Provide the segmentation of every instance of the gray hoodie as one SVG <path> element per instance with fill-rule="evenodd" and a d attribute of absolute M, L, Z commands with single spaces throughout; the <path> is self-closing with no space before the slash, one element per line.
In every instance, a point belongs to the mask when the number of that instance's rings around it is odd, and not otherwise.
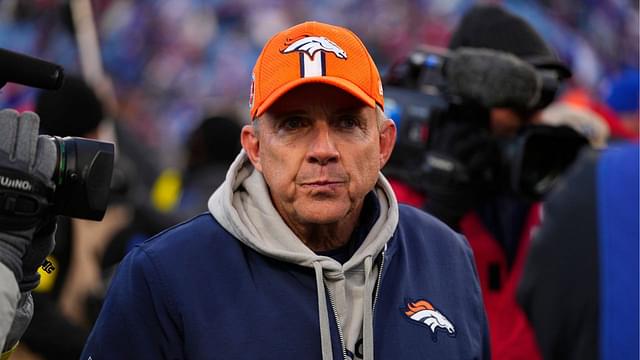
<path fill-rule="evenodd" d="M 373 293 L 379 269 L 372 260 L 385 249 L 386 243 L 391 237 L 398 223 L 398 204 L 391 187 L 384 177 L 380 173 L 375 189 L 380 209 L 380 215 L 361 245 L 347 262 L 342 264 L 330 257 L 317 255 L 302 242 L 286 224 L 272 204 L 267 186 L 261 173 L 254 169 L 243 149 L 237 157 L 227 173 L 225 181 L 214 193 L 209 200 L 208 205 L 210 212 L 222 227 L 247 246 L 261 254 L 278 260 L 315 269 L 318 298 L 318 304 L 323 360 L 332 359 L 328 312 L 325 293 L 326 286 L 340 332 L 341 343 L 349 349 L 355 349 L 355 345 L 359 338 L 363 337 L 363 347 L 364 359 L 373 360 Z"/>

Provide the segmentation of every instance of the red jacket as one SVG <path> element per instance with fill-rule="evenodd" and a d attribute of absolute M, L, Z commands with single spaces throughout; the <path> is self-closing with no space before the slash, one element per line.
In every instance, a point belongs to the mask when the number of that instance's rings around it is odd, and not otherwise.
<path fill-rule="evenodd" d="M 533 331 L 524 313 L 516 302 L 516 291 L 529 248 L 532 233 L 540 222 L 540 204 L 535 204 L 529 211 L 523 230 L 515 260 L 509 272 L 505 252 L 498 242 L 484 226 L 475 212 L 469 213 L 461 220 L 460 229 L 468 240 L 474 253 L 475 260 L 479 275 L 484 302 L 488 318 L 491 340 L 491 351 L 493 360 L 542 360 Z M 409 187 L 401 181 L 389 179 L 399 202 L 418 207 L 424 206 L 425 196 Z M 490 290 L 490 271 L 499 272 L 499 287 Z"/>
<path fill-rule="evenodd" d="M 492 358 L 496 360 L 537 360 L 541 357 L 533 331 L 524 313 L 516 301 L 516 290 L 521 277 L 523 268 L 533 232 L 540 222 L 540 204 L 531 207 L 524 226 L 516 257 L 510 271 L 508 271 L 506 256 L 502 248 L 481 222 L 478 216 L 474 213 L 467 214 L 460 223 L 461 232 L 466 236 L 473 250 L 482 290 L 484 302 L 489 322 Z M 499 272 L 499 288 L 491 290 L 489 286 L 490 271 Z"/>

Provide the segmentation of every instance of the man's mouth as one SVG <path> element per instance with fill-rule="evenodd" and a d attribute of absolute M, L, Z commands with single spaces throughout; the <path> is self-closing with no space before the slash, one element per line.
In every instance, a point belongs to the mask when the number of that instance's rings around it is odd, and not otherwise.
<path fill-rule="evenodd" d="M 316 181 L 308 181 L 301 184 L 304 187 L 311 188 L 309 189 L 326 190 L 331 190 L 344 185 L 346 181 L 338 180 L 318 180 Z"/>

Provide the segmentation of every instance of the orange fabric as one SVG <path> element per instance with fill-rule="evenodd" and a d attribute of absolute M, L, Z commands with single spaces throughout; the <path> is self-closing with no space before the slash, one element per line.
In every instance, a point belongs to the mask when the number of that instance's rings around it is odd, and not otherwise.
<path fill-rule="evenodd" d="M 271 104 L 288 91 L 297 86 L 307 83 L 323 83 L 337 87 L 353 95 L 372 107 L 376 105 L 384 106 L 381 80 L 376 66 L 363 43 L 353 32 L 344 28 L 317 22 L 305 22 L 280 32 L 270 39 L 263 49 L 253 69 L 250 102 L 250 113 L 252 119 L 262 115 Z"/>
<path fill-rule="evenodd" d="M 434 310 L 434 308 L 432 304 L 427 301 L 423 300 L 421 300 L 416 302 L 408 304 L 408 311 L 405 311 L 405 314 L 409 316 L 413 315 L 417 312 L 423 310 Z"/>

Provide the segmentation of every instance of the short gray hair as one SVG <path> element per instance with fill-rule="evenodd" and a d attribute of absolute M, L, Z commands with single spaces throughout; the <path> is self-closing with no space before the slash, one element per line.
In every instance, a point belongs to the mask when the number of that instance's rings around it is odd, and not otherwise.
<path fill-rule="evenodd" d="M 387 117 L 384 112 L 380 106 L 381 105 L 376 105 L 375 109 L 376 111 L 376 118 L 379 131 L 380 130 L 381 130 L 384 123 L 388 118 Z"/>

